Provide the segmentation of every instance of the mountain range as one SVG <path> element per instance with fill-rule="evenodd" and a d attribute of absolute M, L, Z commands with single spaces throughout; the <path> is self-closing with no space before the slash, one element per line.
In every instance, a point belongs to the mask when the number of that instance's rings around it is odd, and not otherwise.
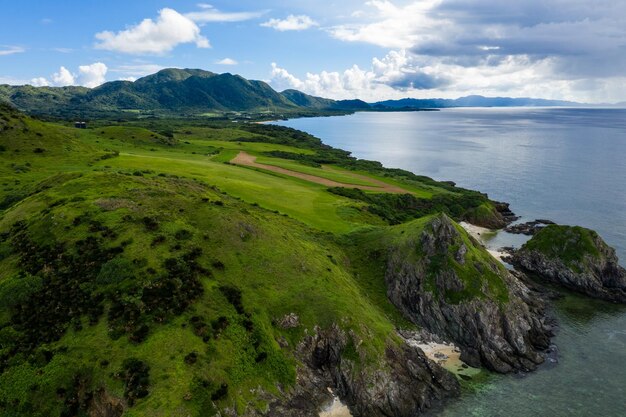
<path fill-rule="evenodd" d="M 373 107 L 392 108 L 396 109 L 403 108 L 442 108 L 465 107 L 552 107 L 556 106 L 571 107 L 583 106 L 583 104 L 570 101 L 540 99 L 534 98 L 487 97 L 476 95 L 472 95 L 455 99 L 444 99 L 440 98 L 426 99 L 405 98 L 398 100 L 393 100 L 381 101 L 373 104 Z"/>
<path fill-rule="evenodd" d="M 114 81 L 105 83 L 95 88 L 77 87 L 44 87 L 0 85 L 0 100 L 11 104 L 26 113 L 54 117 L 90 117 L 125 114 L 162 114 L 190 116 L 205 115 L 211 112 L 219 114 L 234 112 L 279 115 L 339 113 L 358 111 L 388 111 L 464 107 L 556 106 L 580 106 L 579 103 L 543 99 L 470 96 L 457 99 L 418 99 L 410 98 L 367 103 L 361 100 L 335 100 L 313 96 L 291 89 L 279 93 L 263 81 L 250 80 L 228 73 L 219 74 L 198 69 L 179 69 L 169 68 L 133 81 Z"/>

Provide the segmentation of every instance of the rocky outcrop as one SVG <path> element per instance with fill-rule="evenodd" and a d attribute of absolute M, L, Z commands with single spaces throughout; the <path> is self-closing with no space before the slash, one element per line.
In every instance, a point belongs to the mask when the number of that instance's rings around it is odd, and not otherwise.
<path fill-rule="evenodd" d="M 509 233 L 514 234 L 521 234 L 529 236 L 535 235 L 538 231 L 545 227 L 545 226 L 555 224 L 555 223 L 549 220 L 543 219 L 536 219 L 536 220 L 528 222 L 511 225 L 507 226 L 504 230 Z"/>
<path fill-rule="evenodd" d="M 513 264 L 523 269 L 534 273 L 546 280 L 592 297 L 615 302 L 626 303 L 626 270 L 620 266 L 614 249 L 608 246 L 596 232 L 580 227 L 550 225 L 542 229 L 529 241 L 513 255 L 512 260 Z"/>
<path fill-rule="evenodd" d="M 354 359 L 348 359 L 343 355 L 351 336 L 337 326 L 324 330 L 316 329 L 315 334 L 306 336 L 296 349 L 302 363 L 298 370 L 297 385 L 282 399 L 271 402 L 266 416 L 317 417 L 322 406 L 331 402 L 333 398 L 330 389 L 349 406 L 351 412 L 354 417 L 378 417 L 382 416 L 413 417 L 451 397 L 459 394 L 459 385 L 455 377 L 427 358 L 421 350 L 410 346 L 403 341 L 389 342 L 384 355 L 375 366 L 364 366 Z"/>
<path fill-rule="evenodd" d="M 90 417 L 120 417 L 124 414 L 125 408 L 125 404 L 123 400 L 112 396 L 103 388 L 95 391 L 89 403 L 87 412 Z"/>
<path fill-rule="evenodd" d="M 498 202 L 491 201 L 469 210 L 462 216 L 463 220 L 474 225 L 490 229 L 502 229 L 519 218 L 511 211 L 508 203 Z"/>
<path fill-rule="evenodd" d="M 543 360 L 542 350 L 548 348 L 552 331 L 544 316 L 544 302 L 512 273 L 506 270 L 447 216 L 442 214 L 433 218 L 419 231 L 405 233 L 389 250 L 386 271 L 387 295 L 395 306 L 402 311 L 407 318 L 431 332 L 455 343 L 462 351 L 462 360 L 473 366 L 484 366 L 492 370 L 504 373 L 519 370 L 526 371 L 535 369 Z"/>

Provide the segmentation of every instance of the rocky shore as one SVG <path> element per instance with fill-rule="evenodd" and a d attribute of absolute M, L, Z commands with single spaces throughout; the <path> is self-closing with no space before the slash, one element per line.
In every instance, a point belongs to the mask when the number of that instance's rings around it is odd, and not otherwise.
<path fill-rule="evenodd" d="M 412 417 L 420 414 L 451 397 L 458 396 L 460 392 L 459 382 L 453 375 L 431 360 L 427 358 L 423 351 L 402 340 L 397 345 L 388 345 L 380 364 L 374 368 L 361 366 L 343 355 L 351 336 L 337 325 L 325 330 L 316 327 L 314 334 L 305 337 L 297 347 L 298 356 L 303 364 L 298 368 L 297 385 L 282 399 L 274 399 L 270 404 L 264 416 L 317 417 L 325 405 L 332 404 L 338 397 L 348 406 L 353 416 L 364 417 L 394 416 L 399 417 Z"/>
<path fill-rule="evenodd" d="M 486 253 L 482 247 L 457 228 L 446 215 L 436 216 L 418 237 L 407 239 L 389 251 L 386 274 L 387 292 L 390 300 L 407 318 L 430 332 L 452 341 L 462 349 L 461 359 L 473 367 L 483 366 L 501 373 L 534 370 L 543 360 L 542 351 L 548 348 L 552 330 L 545 316 L 545 302 L 539 294 L 535 294 L 514 275 Z M 409 254 L 417 252 L 422 255 L 417 259 Z"/>

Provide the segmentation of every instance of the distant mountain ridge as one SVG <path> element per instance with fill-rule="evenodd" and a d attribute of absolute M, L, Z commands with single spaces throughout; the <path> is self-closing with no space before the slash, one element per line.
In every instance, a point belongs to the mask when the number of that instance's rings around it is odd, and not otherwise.
<path fill-rule="evenodd" d="M 395 108 L 442 108 L 465 107 L 537 107 L 544 106 L 548 107 L 561 106 L 569 107 L 582 106 L 582 104 L 569 101 L 528 98 L 492 97 L 486 97 L 478 95 L 472 95 L 455 99 L 444 99 L 440 98 L 430 99 L 422 99 L 408 98 L 397 100 L 389 100 L 377 102 L 372 104 L 374 108 L 378 107 Z"/>
<path fill-rule="evenodd" d="M 169 68 L 133 81 L 114 81 L 105 83 L 95 88 L 75 87 L 44 87 L 0 85 L 0 101 L 6 102 L 30 114 L 60 117 L 112 115 L 133 112 L 152 114 L 157 113 L 184 115 L 196 115 L 213 112 L 229 112 L 262 113 L 287 116 L 297 114 L 311 114 L 362 111 L 388 111 L 464 107 L 556 106 L 581 106 L 577 103 L 542 99 L 470 96 L 457 99 L 419 99 L 409 98 L 398 100 L 390 100 L 369 104 L 361 100 L 335 100 L 309 95 L 300 91 L 291 89 L 279 92 L 263 81 L 250 80 L 228 73 L 219 74 L 199 69 L 181 69 Z"/>

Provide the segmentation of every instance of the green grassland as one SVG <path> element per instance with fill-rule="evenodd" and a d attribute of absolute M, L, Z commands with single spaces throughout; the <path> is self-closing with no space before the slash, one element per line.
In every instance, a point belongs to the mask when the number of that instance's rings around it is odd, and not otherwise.
<path fill-rule="evenodd" d="M 297 361 L 293 352 L 305 333 L 339 323 L 351 336 L 359 354 L 345 358 L 375 370 L 387 345 L 397 343 L 396 327 L 409 325 L 387 299 L 379 260 L 369 246 L 400 236 L 398 228 L 409 227 L 416 233 L 427 214 L 444 211 L 460 220 L 466 212 L 490 204 L 485 196 L 398 170 L 387 170 L 374 162 L 357 160 L 301 132 L 271 126 L 238 124 L 188 127 L 148 121 L 143 125 L 104 125 L 84 130 L 33 120 L 2 105 L 0 115 L 0 414 L 7 416 L 47 416 L 78 415 L 84 396 L 104 388 L 109 397 L 124 399 L 128 416 L 212 416 L 221 408 L 265 410 L 267 394 L 278 396 L 295 383 Z M 406 187 L 412 194 L 393 197 L 372 193 L 333 192 L 320 184 L 227 163 L 241 150 L 258 156 L 261 162 L 340 181 L 368 182 L 354 173 Z M 290 312 L 299 315 L 299 327 L 281 328 L 276 321 Z M 471 253 L 472 259 L 484 261 L 485 253 Z M 390 216 L 394 210 L 401 210 L 402 216 Z"/>

